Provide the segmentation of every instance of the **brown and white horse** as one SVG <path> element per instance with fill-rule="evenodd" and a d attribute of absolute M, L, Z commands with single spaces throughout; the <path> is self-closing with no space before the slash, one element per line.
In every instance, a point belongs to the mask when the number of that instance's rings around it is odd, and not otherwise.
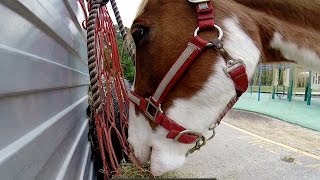
<path fill-rule="evenodd" d="M 215 24 L 221 27 L 224 34 L 222 41 L 227 52 L 235 59 L 242 59 L 246 67 L 247 77 L 251 78 L 258 63 L 273 62 L 292 62 L 320 72 L 320 0 L 314 0 L 220 0 L 210 0 L 214 7 L 214 16 Z M 131 29 L 131 33 L 136 43 L 136 76 L 132 91 L 142 97 L 151 97 L 166 74 L 180 56 L 192 38 L 198 22 L 194 3 L 184 0 L 144 0 Z M 222 56 L 213 48 L 206 48 L 197 58 L 177 82 L 162 102 L 162 109 L 166 116 L 185 128 L 201 134 L 205 133 L 210 126 L 215 123 L 231 99 L 236 95 L 235 84 L 225 72 L 226 64 Z M 164 128 L 148 118 L 135 104 L 130 103 L 129 134 L 128 140 L 134 150 L 135 155 L 142 164 L 151 160 L 151 172 L 156 176 L 176 169 L 182 166 L 185 160 L 187 151 L 194 146 L 194 143 L 186 144 L 166 138 L 168 131 Z M 201 36 L 205 39 L 216 37 L 218 32 L 213 29 L 201 32 Z M 207 0 L 192 0 L 197 3 Z"/>

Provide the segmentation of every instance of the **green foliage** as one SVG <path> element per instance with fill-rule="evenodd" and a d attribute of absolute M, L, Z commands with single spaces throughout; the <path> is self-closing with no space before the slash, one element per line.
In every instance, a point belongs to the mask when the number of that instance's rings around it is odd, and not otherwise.
<path fill-rule="evenodd" d="M 125 79 L 126 79 L 131 83 L 133 83 L 135 72 L 135 68 L 132 60 L 129 54 L 125 49 L 123 46 L 124 46 L 124 43 L 119 31 L 117 31 L 117 38 L 119 53 L 121 56 L 121 63 Z M 117 30 L 117 27 L 116 28 Z"/>
<path fill-rule="evenodd" d="M 133 60 L 132 62 L 131 58 L 127 52 L 123 52 L 123 53 L 121 57 L 121 63 L 123 70 L 125 79 L 126 79 L 131 83 L 133 83 L 135 72 L 135 68 L 133 64 Z"/>

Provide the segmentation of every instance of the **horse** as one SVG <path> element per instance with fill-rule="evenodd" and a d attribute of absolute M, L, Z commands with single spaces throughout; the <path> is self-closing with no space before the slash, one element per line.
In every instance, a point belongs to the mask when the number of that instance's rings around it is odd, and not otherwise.
<path fill-rule="evenodd" d="M 153 175 L 158 176 L 181 167 L 185 163 L 186 155 L 205 144 L 205 134 L 218 125 L 221 119 L 246 89 L 256 67 L 260 63 L 293 63 L 320 72 L 320 24 L 318 19 L 320 15 L 320 2 L 316 0 L 303 1 L 299 0 L 186 0 L 143 0 L 131 28 L 130 33 L 136 45 L 136 74 L 130 94 L 128 140 L 138 161 L 143 164 L 150 160 L 150 170 Z"/>

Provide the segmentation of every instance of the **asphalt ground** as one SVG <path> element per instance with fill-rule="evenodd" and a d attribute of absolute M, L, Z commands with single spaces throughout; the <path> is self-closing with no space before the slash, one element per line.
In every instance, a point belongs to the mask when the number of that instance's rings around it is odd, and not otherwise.
<path fill-rule="evenodd" d="M 180 169 L 174 173 L 174 177 L 187 178 L 206 178 L 222 180 L 224 179 L 231 180 L 235 179 L 264 180 L 274 179 L 285 180 L 320 180 L 320 134 L 319 132 L 304 128 L 271 118 L 247 112 L 232 110 L 224 119 L 224 123 L 217 127 L 217 133 L 215 138 L 199 151 L 196 152 L 188 157 L 186 164 Z"/>

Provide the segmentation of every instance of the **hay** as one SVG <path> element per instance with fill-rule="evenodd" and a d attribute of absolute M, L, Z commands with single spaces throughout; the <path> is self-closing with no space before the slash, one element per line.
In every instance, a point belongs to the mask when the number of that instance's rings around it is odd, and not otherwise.
<path fill-rule="evenodd" d="M 143 167 L 139 167 L 136 165 L 126 162 L 122 162 L 121 165 L 120 169 L 121 175 L 116 176 L 112 177 L 116 179 L 133 178 L 146 178 L 150 179 L 151 178 L 155 178 L 151 173 L 149 170 L 149 165 L 147 165 Z"/>
<path fill-rule="evenodd" d="M 149 169 L 150 169 L 150 165 L 149 163 L 146 165 L 142 167 L 139 167 L 131 163 L 130 163 L 123 161 L 120 168 L 121 175 L 116 175 L 112 178 L 117 179 L 133 179 L 131 178 L 140 179 L 161 179 L 166 178 L 164 179 L 173 178 L 187 178 L 194 177 L 194 172 L 179 172 L 181 171 L 175 172 L 170 172 L 158 177 L 154 177 L 151 173 Z"/>

